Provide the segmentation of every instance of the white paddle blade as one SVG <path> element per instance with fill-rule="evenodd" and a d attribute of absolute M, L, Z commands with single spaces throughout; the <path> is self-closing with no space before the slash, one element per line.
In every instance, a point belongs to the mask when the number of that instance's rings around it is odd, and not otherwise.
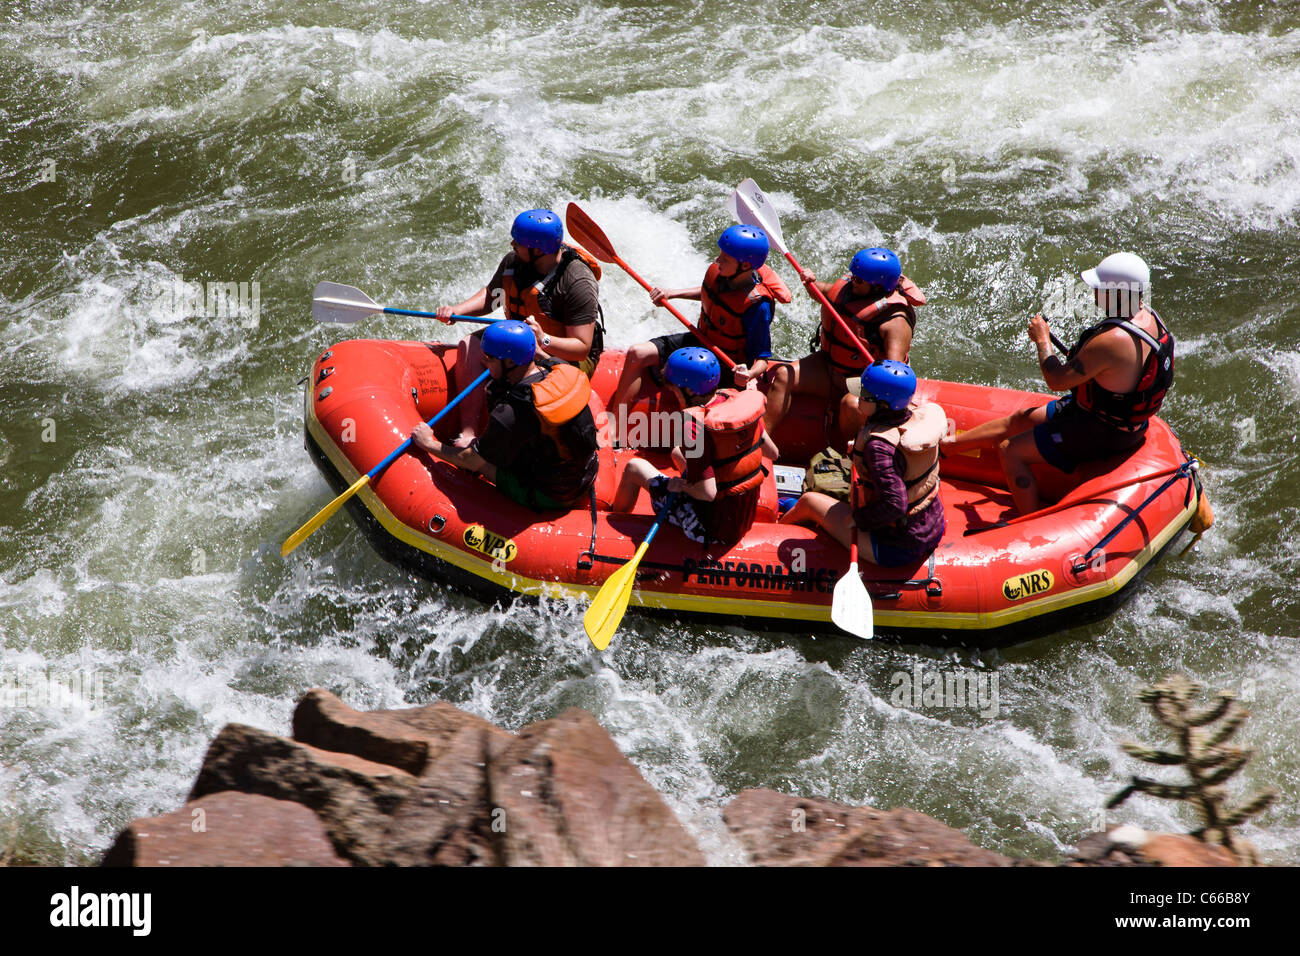
<path fill-rule="evenodd" d="M 834 589 L 831 616 L 834 624 L 848 633 L 865 640 L 873 639 L 873 612 L 870 596 L 859 574 L 857 562 L 853 562 L 849 567 L 848 571 L 837 583 Z"/>
<path fill-rule="evenodd" d="M 783 254 L 787 252 L 778 215 L 762 191 L 752 179 L 746 179 L 733 192 L 729 206 L 735 218 L 743 224 L 757 226 L 764 230 L 772 244 Z"/>
<path fill-rule="evenodd" d="M 313 292 L 313 318 L 318 322 L 354 323 L 366 315 L 381 311 L 383 306 L 375 302 L 359 289 L 343 284 L 326 281 L 317 284 Z"/>

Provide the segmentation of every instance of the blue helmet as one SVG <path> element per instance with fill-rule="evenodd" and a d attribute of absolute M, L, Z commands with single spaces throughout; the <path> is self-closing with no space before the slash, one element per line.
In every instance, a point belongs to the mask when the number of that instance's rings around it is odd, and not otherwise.
<path fill-rule="evenodd" d="M 886 359 L 877 362 L 866 368 L 861 375 L 861 389 L 862 395 L 882 403 L 892 410 L 902 410 L 907 407 L 916 390 L 916 378 L 914 372 L 906 363 L 894 360 Z"/>
<path fill-rule="evenodd" d="M 876 247 L 861 250 L 853 257 L 850 267 L 851 274 L 859 280 L 882 286 L 888 294 L 893 292 L 897 285 L 901 274 L 901 265 L 897 256 L 892 250 Z"/>
<path fill-rule="evenodd" d="M 697 347 L 690 347 L 677 350 L 670 355 L 664 369 L 664 377 L 671 383 L 695 395 L 703 395 L 712 392 L 716 387 L 720 378 L 720 367 L 716 356 L 708 349 Z"/>
<path fill-rule="evenodd" d="M 531 328 L 525 322 L 514 320 L 498 320 L 489 325 L 483 333 L 482 342 L 482 349 L 485 355 L 501 360 L 509 360 L 517 366 L 525 365 L 533 359 L 536 351 L 536 338 Z"/>
<path fill-rule="evenodd" d="M 563 236 L 563 225 L 558 214 L 548 209 L 531 209 L 519 214 L 514 220 L 511 230 L 511 237 L 522 246 L 537 249 L 545 254 L 551 254 L 559 251 Z"/>
<path fill-rule="evenodd" d="M 725 230 L 718 239 L 718 248 L 741 263 L 756 269 L 764 264 L 770 249 L 768 238 L 761 228 L 747 225 L 734 225 Z"/>

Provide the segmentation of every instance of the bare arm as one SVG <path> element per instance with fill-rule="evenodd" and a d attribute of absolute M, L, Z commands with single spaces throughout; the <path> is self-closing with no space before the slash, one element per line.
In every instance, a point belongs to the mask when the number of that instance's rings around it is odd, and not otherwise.
<path fill-rule="evenodd" d="M 488 289 L 486 286 L 456 306 L 440 306 L 435 313 L 436 317 L 450 325 L 451 321 L 449 317 L 454 314 L 477 316 L 485 315 L 493 309 L 488 303 Z"/>
<path fill-rule="evenodd" d="M 422 423 L 413 429 L 411 436 L 412 444 L 439 459 L 467 471 L 482 474 L 491 480 L 495 477 L 495 468 L 471 447 L 459 448 L 441 442 L 435 438 L 427 423 Z"/>
<path fill-rule="evenodd" d="M 652 301 L 656 306 L 661 306 L 666 299 L 700 300 L 702 296 L 702 287 L 696 287 L 674 290 L 665 290 L 655 287 L 650 290 L 649 294 Z"/>
<path fill-rule="evenodd" d="M 561 337 L 551 336 L 548 344 L 543 345 L 543 339 L 546 334 L 536 319 L 530 316 L 524 319 L 534 333 L 538 347 L 553 357 L 577 363 L 588 357 L 596 327 L 594 323 L 576 326 L 565 326 L 566 336 Z"/>
<path fill-rule="evenodd" d="M 683 492 L 696 499 L 706 501 L 712 501 L 716 498 L 717 490 L 715 477 L 710 476 L 695 482 L 688 482 L 683 476 L 669 479 L 668 488 L 670 492 Z M 675 446 L 670 454 L 674 465 L 685 475 L 687 464 L 683 449 L 679 446 Z"/>
<path fill-rule="evenodd" d="M 884 358 L 906 363 L 912 341 L 912 331 L 911 326 L 904 315 L 900 314 L 881 325 L 880 331 L 884 344 Z"/>
<path fill-rule="evenodd" d="M 1029 334 L 1037 349 L 1040 366 L 1046 385 L 1054 391 L 1066 391 L 1095 378 L 1115 365 L 1119 358 L 1116 347 L 1116 338 L 1106 333 L 1090 339 L 1075 356 L 1067 361 L 1053 354 L 1047 324 L 1040 314 L 1030 319 Z"/>

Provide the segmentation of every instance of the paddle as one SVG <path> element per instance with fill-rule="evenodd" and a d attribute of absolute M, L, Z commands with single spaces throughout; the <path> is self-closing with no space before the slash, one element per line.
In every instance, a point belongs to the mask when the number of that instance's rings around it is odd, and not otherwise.
<path fill-rule="evenodd" d="M 832 621 L 843 630 L 865 640 L 873 639 L 873 610 L 870 595 L 860 577 L 857 560 L 858 540 L 858 531 L 855 525 L 852 534 L 850 553 L 850 562 L 847 572 L 837 583 L 834 589 L 831 613 Z"/>
<path fill-rule="evenodd" d="M 359 289 L 347 285 L 326 281 L 319 282 L 313 292 L 312 316 L 317 322 L 354 323 L 367 314 L 381 313 L 431 318 L 437 318 L 436 313 L 387 307 L 375 302 Z M 459 315 L 451 315 L 450 320 L 483 323 L 500 322 L 500 318 Z"/>
<path fill-rule="evenodd" d="M 648 292 L 652 287 L 621 259 L 603 231 L 576 203 L 570 202 L 566 210 L 566 226 L 577 242 L 583 246 L 602 262 L 617 264 L 621 268 Z M 735 369 L 735 363 L 722 351 L 711 342 L 696 328 L 666 299 L 660 303 L 665 308 L 712 351 L 729 368 Z"/>
<path fill-rule="evenodd" d="M 597 650 L 603 651 L 608 645 L 624 616 L 635 582 L 637 568 L 665 517 L 675 505 L 678 497 L 676 493 L 668 498 L 663 509 L 657 516 L 648 533 L 630 561 L 611 574 L 593 599 L 583 618 L 584 629 Z"/>
<path fill-rule="evenodd" d="M 1086 484 L 1076 488 L 1075 492 L 1053 505 L 1003 521 L 987 525 L 966 529 L 963 536 L 968 536 L 996 529 L 1008 527 L 1044 516 L 1079 504 L 1090 499 L 1124 488 L 1167 476 L 1186 466 L 1177 465 L 1136 478 L 1122 480 L 1098 489 L 1089 489 Z"/>
<path fill-rule="evenodd" d="M 804 270 L 784 243 L 778 216 L 762 191 L 752 179 L 746 179 L 734 191 L 728 202 L 729 210 L 739 223 L 760 227 L 772 243 L 801 275 Z M 813 281 L 806 281 L 805 285 L 809 292 L 826 308 L 862 356 L 870 356 L 869 351 Z"/>
<path fill-rule="evenodd" d="M 412 439 L 408 437 L 404 442 L 378 464 L 355 482 L 342 494 L 336 498 L 287 539 L 282 546 L 281 553 L 283 557 L 288 555 L 337 511 L 343 504 L 402 454 L 412 444 Z M 490 376 L 490 372 L 485 370 L 465 389 L 452 400 L 427 423 L 431 428 L 435 425 L 465 397 L 485 382 Z"/>

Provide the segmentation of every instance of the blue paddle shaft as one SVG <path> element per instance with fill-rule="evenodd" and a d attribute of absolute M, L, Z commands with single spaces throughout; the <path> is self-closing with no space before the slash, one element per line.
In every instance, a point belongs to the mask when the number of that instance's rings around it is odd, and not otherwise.
<path fill-rule="evenodd" d="M 663 510 L 657 514 L 656 519 L 644 540 L 644 543 L 647 547 L 651 543 L 664 519 L 672 510 L 675 506 L 681 493 L 673 493 L 666 501 Z"/>
<path fill-rule="evenodd" d="M 460 393 L 427 423 L 431 429 L 435 425 L 465 397 L 485 382 L 490 376 L 489 370 L 484 370 L 474 382 Z M 409 437 L 388 456 L 367 473 L 371 480 L 380 472 L 405 452 L 413 442 Z"/>
<path fill-rule="evenodd" d="M 436 313 L 385 307 L 381 310 L 387 314 L 421 317 L 437 318 Z M 453 321 L 463 321 L 487 324 L 492 322 L 501 321 L 501 317 L 470 316 L 453 314 L 449 318 Z"/>

